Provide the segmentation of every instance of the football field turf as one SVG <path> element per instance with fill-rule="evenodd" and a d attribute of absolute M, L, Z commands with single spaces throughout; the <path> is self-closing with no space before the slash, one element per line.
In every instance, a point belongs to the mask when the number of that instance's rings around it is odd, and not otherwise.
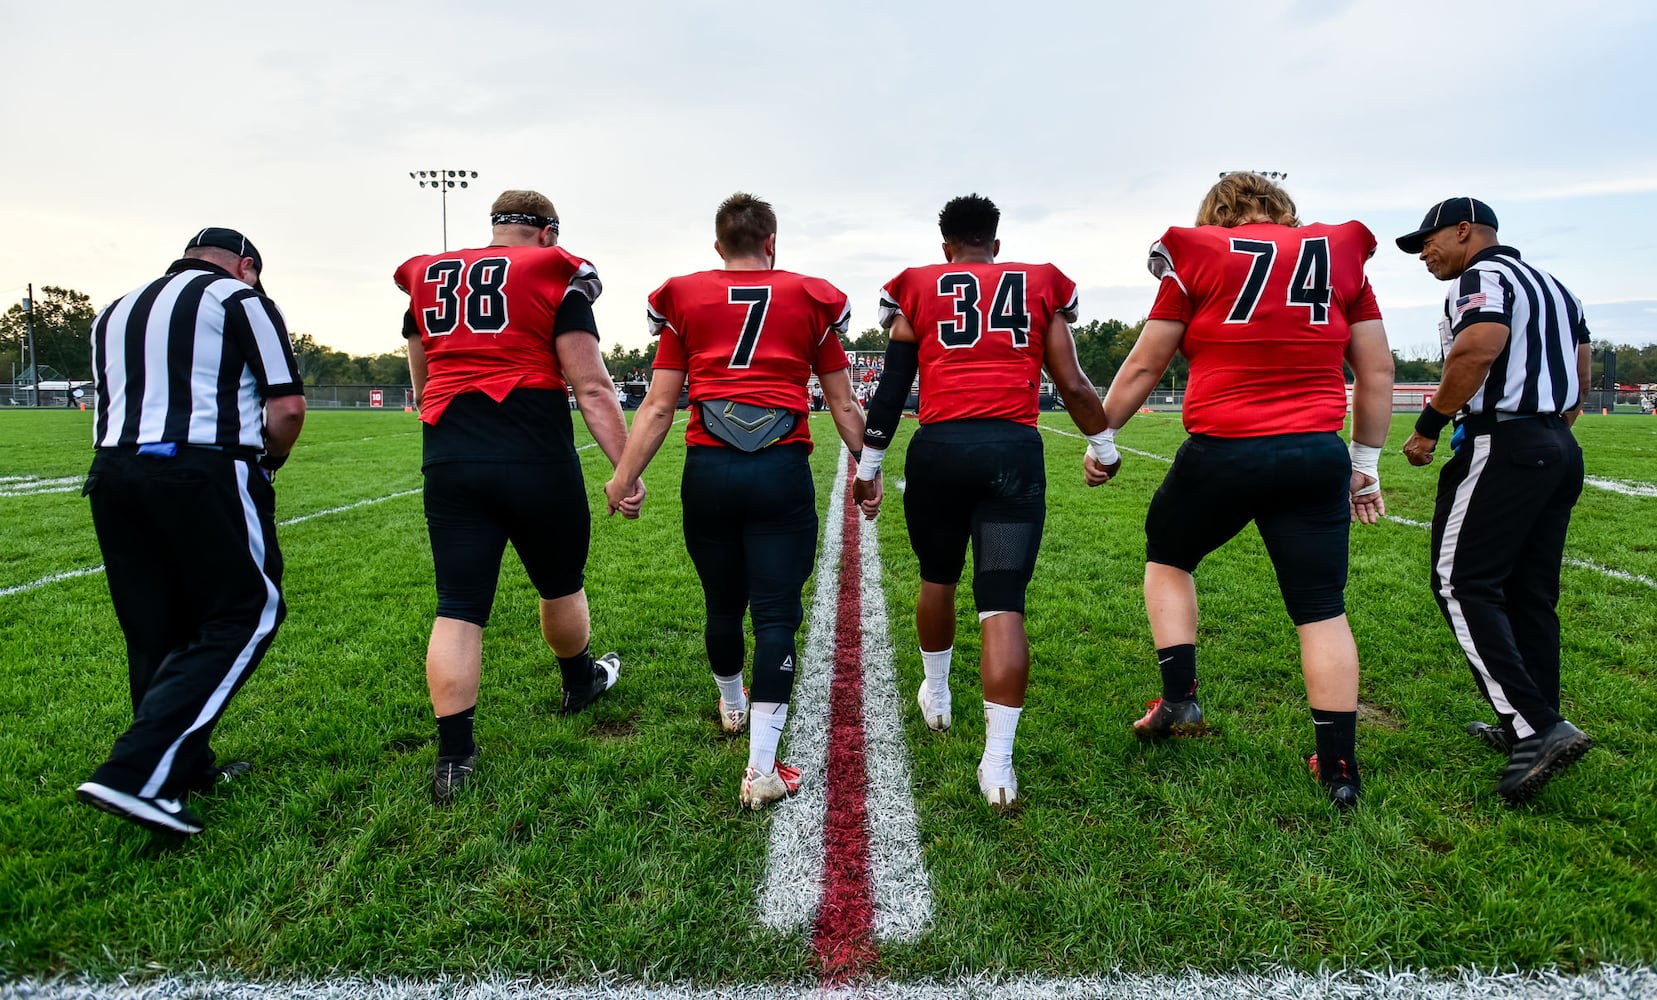
<path fill-rule="evenodd" d="M 419 494 L 419 428 L 410 414 L 314 412 L 277 489 L 289 617 L 261 668 L 232 704 L 213 741 L 222 758 L 254 760 L 255 774 L 197 807 L 208 829 L 187 843 L 156 837 L 72 801 L 129 716 L 123 653 L 80 483 L 89 459 L 90 412 L 0 413 L 0 847 L 0 977 L 214 975 L 256 979 L 362 976 L 534 976 L 557 982 L 810 983 L 821 973 L 809 930 L 773 931 L 760 911 L 776 814 L 743 814 L 735 803 L 746 743 L 719 737 L 701 639 L 700 591 L 679 534 L 679 430 L 650 469 L 644 520 L 596 517 L 587 575 L 596 649 L 622 652 L 622 681 L 587 714 L 558 717 L 558 671 L 536 628 L 534 591 L 510 555 L 485 643 L 478 781 L 450 808 L 434 809 L 427 793 L 435 742 L 422 662 L 435 599 Z M 1594 750 L 1531 804 L 1510 810 L 1492 792 L 1502 761 L 1461 733 L 1464 722 L 1488 715 L 1427 587 L 1427 531 L 1438 468 L 1410 469 L 1398 453 L 1410 419 L 1397 417 L 1381 467 L 1390 520 L 1354 528 L 1348 606 L 1363 665 L 1359 735 L 1366 798 L 1352 815 L 1335 814 L 1305 769 L 1312 741 L 1294 638 L 1257 535 L 1248 530 L 1199 569 L 1201 696 L 1214 736 L 1146 747 L 1128 729 L 1159 688 L 1141 597 L 1144 510 L 1183 435 L 1177 414 L 1141 414 L 1118 439 L 1131 450 L 1118 481 L 1095 491 L 1081 486 L 1081 443 L 1061 413 L 1045 416 L 1050 516 L 1029 601 L 1033 680 L 1014 755 L 1026 803 L 1008 817 L 988 811 L 973 780 L 984 731 L 978 705 L 976 618 L 963 587 L 951 732 L 929 732 L 912 700 L 921 672 L 912 629 L 916 578 L 898 487 L 911 420 L 888 459 L 888 503 L 874 526 L 895 668 L 898 732 L 930 905 L 919 932 L 881 938 L 862 973 L 896 981 L 1271 969 L 1576 969 L 1657 961 L 1657 682 L 1657 419 L 1589 416 L 1577 424 L 1591 480 L 1572 521 L 1562 588 L 1565 713 L 1597 740 Z M 819 508 L 827 512 L 841 473 L 831 423 L 813 417 Z M 581 452 L 596 509 L 609 464 L 590 447 Z M 868 826 L 890 828 L 871 793 Z M 801 673 L 830 668 L 808 652 Z"/>

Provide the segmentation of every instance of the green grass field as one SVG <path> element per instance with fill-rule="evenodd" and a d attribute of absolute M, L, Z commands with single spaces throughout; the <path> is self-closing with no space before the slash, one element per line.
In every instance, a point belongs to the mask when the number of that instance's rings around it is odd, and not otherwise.
<path fill-rule="evenodd" d="M 713 983 L 810 980 L 814 972 L 804 940 L 761 931 L 754 917 L 770 822 L 735 807 L 746 745 L 718 738 L 700 633 L 700 591 L 679 534 L 680 432 L 650 469 L 644 521 L 596 518 L 588 574 L 596 648 L 623 652 L 622 683 L 589 714 L 558 717 L 558 670 L 536 631 L 534 591 L 510 556 L 486 641 L 478 786 L 452 808 L 433 809 L 426 790 L 435 744 L 422 661 L 435 598 L 419 495 L 395 497 L 282 527 L 289 618 L 262 667 L 232 705 L 214 740 L 221 756 L 255 760 L 255 775 L 198 807 L 208 830 L 187 842 L 155 837 L 72 800 L 128 719 L 123 647 L 101 574 L 81 575 L 0 598 L 0 976 L 149 976 L 198 970 L 248 977 L 461 973 Z M 936 901 L 933 929 L 916 942 L 884 946 L 877 972 L 901 980 L 974 974 L 1306 968 L 1574 968 L 1657 962 L 1657 588 L 1656 499 L 1587 489 L 1573 521 L 1567 555 L 1647 582 L 1567 566 L 1563 602 L 1566 713 L 1598 741 L 1595 751 L 1526 808 L 1506 809 L 1492 792 L 1501 762 L 1460 730 L 1487 712 L 1427 589 L 1427 531 L 1394 521 L 1354 531 L 1349 609 L 1364 665 L 1359 737 L 1367 798 L 1353 815 L 1335 815 L 1305 770 L 1312 742 L 1292 631 L 1257 537 L 1248 531 L 1200 569 L 1202 704 L 1219 732 L 1207 740 L 1143 747 L 1128 728 L 1159 688 L 1140 596 L 1144 510 L 1167 465 L 1131 453 L 1117 482 L 1092 492 L 1080 484 L 1081 441 L 1045 434 L 1050 485 L 1047 536 L 1029 600 L 1034 680 L 1015 755 L 1028 804 L 1008 818 L 989 813 L 972 778 L 983 737 L 976 688 L 976 615 L 963 607 L 954 681 L 956 726 L 947 736 L 927 731 L 911 698 L 921 673 L 912 627 L 916 572 L 895 490 L 878 524 L 923 844 Z M 409 414 L 315 412 L 278 486 L 280 520 L 418 489 L 419 430 Z M 101 562 L 84 499 L 69 492 L 0 497 L 0 591 Z M 0 476 L 75 477 L 89 463 L 90 412 L 0 413 Z M 1657 483 L 1657 419 L 1585 417 L 1578 425 L 1591 477 Z M 1428 522 L 1437 470 L 1411 470 L 1397 453 L 1409 420 L 1397 418 L 1382 473 L 1391 515 Z M 1176 414 L 1140 415 L 1120 437 L 1125 446 L 1170 457 L 1183 437 Z M 582 452 L 595 507 L 608 467 L 597 448 Z M 820 507 L 835 479 L 834 447 L 816 453 Z M 830 422 L 814 417 L 816 439 L 833 442 Z M 1042 425 L 1073 432 L 1062 414 Z"/>

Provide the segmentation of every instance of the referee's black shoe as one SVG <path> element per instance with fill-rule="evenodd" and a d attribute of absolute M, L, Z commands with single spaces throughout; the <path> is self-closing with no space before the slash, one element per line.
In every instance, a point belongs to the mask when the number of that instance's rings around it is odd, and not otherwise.
<path fill-rule="evenodd" d="M 593 659 L 589 678 L 584 686 L 571 687 L 566 683 L 563 689 L 560 712 L 566 716 L 580 711 L 594 702 L 615 684 L 618 677 L 621 663 L 618 653 L 611 651 Z"/>
<path fill-rule="evenodd" d="M 1188 738 L 1199 737 L 1207 733 L 1208 725 L 1195 698 L 1177 701 L 1159 698 L 1147 703 L 1148 710 L 1144 716 L 1132 724 L 1135 737 L 1143 741 L 1158 742 L 1171 738 Z"/>
<path fill-rule="evenodd" d="M 1508 756 L 1511 752 L 1511 742 L 1506 732 L 1502 728 L 1480 721 L 1468 722 L 1465 728 L 1467 734 L 1477 738 L 1493 751 Z"/>
<path fill-rule="evenodd" d="M 239 781 L 254 768 L 250 761 L 232 761 L 227 763 L 206 768 L 191 786 L 191 793 L 198 795 L 209 795 L 221 790 L 223 786 Z"/>
<path fill-rule="evenodd" d="M 1535 796 L 1554 778 L 1583 756 L 1593 745 L 1593 740 L 1567 720 L 1562 719 L 1543 733 L 1515 742 L 1511 749 L 1508 763 L 1495 790 L 1511 805 L 1517 805 Z"/>
<path fill-rule="evenodd" d="M 475 772 L 478 754 L 475 750 L 471 754 L 438 757 L 434 769 L 432 785 L 432 797 L 435 805 L 446 805 L 464 787 L 470 782 Z"/>
<path fill-rule="evenodd" d="M 144 797 L 121 791 L 99 783 L 88 781 L 76 788 L 76 796 L 83 802 L 156 832 L 184 835 L 191 835 L 201 832 L 204 827 L 201 819 L 186 806 L 181 799 L 168 799 Z"/>

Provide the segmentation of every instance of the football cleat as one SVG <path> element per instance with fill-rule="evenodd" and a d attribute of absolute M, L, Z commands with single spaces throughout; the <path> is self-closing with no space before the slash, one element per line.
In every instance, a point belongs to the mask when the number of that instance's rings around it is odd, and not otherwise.
<path fill-rule="evenodd" d="M 1554 778 L 1582 757 L 1593 745 L 1593 740 L 1567 720 L 1562 719 L 1542 734 L 1519 740 L 1512 745 L 1508 763 L 1495 790 L 1511 805 L 1517 805 L 1535 796 Z"/>
<path fill-rule="evenodd" d="M 1511 742 L 1505 730 L 1497 726 L 1493 726 L 1481 721 L 1474 721 L 1467 724 L 1464 730 L 1470 735 L 1479 739 L 1490 749 L 1504 755 L 1509 755 L 1511 751 Z"/>
<path fill-rule="evenodd" d="M 995 810 L 1006 810 L 1018 800 L 1018 781 L 1010 764 L 1004 772 L 992 772 L 981 762 L 977 770 L 978 784 L 988 803 Z"/>
<path fill-rule="evenodd" d="M 739 708 L 728 705 L 721 697 L 716 700 L 716 710 L 723 733 L 728 736 L 740 735 L 747 727 L 749 716 L 749 709 L 746 703 L 748 691 L 745 685 L 743 691 L 745 704 Z"/>
<path fill-rule="evenodd" d="M 1200 737 L 1207 733 L 1209 727 L 1195 698 L 1181 701 L 1170 701 L 1159 698 L 1147 703 L 1148 710 L 1144 716 L 1133 724 L 1134 733 L 1140 740 L 1157 742 L 1170 738 L 1183 738 Z"/>
<path fill-rule="evenodd" d="M 191 835 L 201 832 L 204 827 L 200 818 L 178 799 L 147 798 L 120 791 L 90 780 L 76 788 L 76 796 L 83 802 L 156 832 Z"/>
<path fill-rule="evenodd" d="M 752 767 L 745 768 L 740 790 L 740 804 L 752 810 L 759 810 L 772 803 L 796 794 L 802 785 L 801 771 L 778 762 L 773 772 L 763 773 Z"/>
<path fill-rule="evenodd" d="M 946 687 L 939 696 L 931 696 L 929 685 L 923 681 L 917 692 L 917 701 L 927 727 L 935 731 L 947 731 L 952 723 L 952 705 L 951 694 Z"/>
<path fill-rule="evenodd" d="M 1318 755 L 1314 752 L 1307 762 L 1312 775 L 1325 789 L 1332 804 L 1343 810 L 1356 807 L 1361 790 L 1361 780 L 1355 763 L 1340 759 L 1336 760 L 1326 775 L 1320 766 Z"/>
<path fill-rule="evenodd" d="M 438 756 L 434 769 L 432 784 L 432 798 L 435 805 L 444 805 L 451 801 L 459 791 L 469 783 L 474 775 L 478 755 L 476 751 L 468 755 Z"/>
<path fill-rule="evenodd" d="M 565 715 L 575 714 L 594 702 L 615 684 L 618 678 L 621 662 L 618 653 L 611 651 L 593 659 L 591 676 L 588 685 L 584 688 L 573 690 L 566 686 L 563 690 L 560 712 Z"/>

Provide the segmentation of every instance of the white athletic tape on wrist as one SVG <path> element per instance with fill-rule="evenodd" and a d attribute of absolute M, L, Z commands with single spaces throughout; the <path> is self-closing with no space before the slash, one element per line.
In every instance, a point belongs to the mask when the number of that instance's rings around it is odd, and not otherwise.
<path fill-rule="evenodd" d="M 1116 429 L 1107 429 L 1099 433 L 1085 436 L 1088 442 L 1088 453 L 1096 462 L 1107 467 L 1115 464 L 1121 460 L 1120 454 L 1114 443 Z"/>
<path fill-rule="evenodd" d="M 1365 445 L 1353 440 L 1350 445 L 1350 453 L 1353 470 L 1375 480 L 1357 492 L 1355 496 L 1365 496 L 1379 492 L 1380 488 L 1378 472 L 1378 463 L 1382 448 Z"/>
<path fill-rule="evenodd" d="M 857 469 L 856 478 L 865 481 L 873 481 L 880 472 L 885 454 L 885 449 L 877 449 L 865 445 Z"/>

